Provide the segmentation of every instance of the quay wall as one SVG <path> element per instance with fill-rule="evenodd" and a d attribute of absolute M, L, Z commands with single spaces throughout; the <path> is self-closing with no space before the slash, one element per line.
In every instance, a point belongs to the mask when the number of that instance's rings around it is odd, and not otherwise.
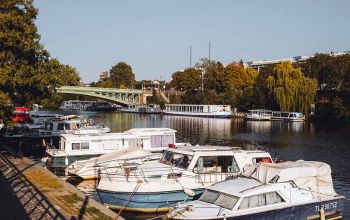
<path fill-rule="evenodd" d="M 70 184 L 66 182 L 28 158 L 22 156 L 12 148 L 8 146 L 0 146 L 0 215 L 2 219 L 120 219 L 124 219 L 115 213 L 89 197 Z"/>

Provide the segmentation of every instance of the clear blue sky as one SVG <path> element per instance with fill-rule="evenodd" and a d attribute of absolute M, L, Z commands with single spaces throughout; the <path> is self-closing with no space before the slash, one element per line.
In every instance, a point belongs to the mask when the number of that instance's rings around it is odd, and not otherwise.
<path fill-rule="evenodd" d="M 62 63 L 76 67 L 84 82 L 96 81 L 101 71 L 108 71 L 114 65 L 122 60 L 132 66 L 137 80 L 146 79 L 158 79 L 169 80 L 172 73 L 185 68 L 189 66 L 189 48 L 192 44 L 193 63 L 198 62 L 200 58 L 208 56 L 208 42 L 211 41 L 211 58 L 220 61 L 224 64 L 242 59 L 246 61 L 255 60 L 287 58 L 299 55 L 312 55 L 317 52 L 350 51 L 350 0 L 344 0 L 241 0 L 126 0 L 34 0 L 34 5 L 40 10 L 36 22 L 45 48 Z"/>

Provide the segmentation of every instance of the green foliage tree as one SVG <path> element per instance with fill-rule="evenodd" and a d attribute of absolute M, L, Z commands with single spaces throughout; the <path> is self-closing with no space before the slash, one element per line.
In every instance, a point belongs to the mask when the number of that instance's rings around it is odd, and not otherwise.
<path fill-rule="evenodd" d="M 317 81 L 314 79 L 306 77 L 302 73 L 300 68 L 294 68 L 290 62 L 284 62 L 280 64 L 277 64 L 274 69 L 274 73 L 268 77 L 268 87 L 270 91 L 273 95 L 282 111 L 298 111 L 308 115 L 309 112 L 310 104 L 314 102 L 317 86 Z"/>
<path fill-rule="evenodd" d="M 38 12 L 36 8 L 34 8 L 31 0 L 10 0 L 0 2 L 0 46 L 0 92 L 6 95 L 11 102 L 16 105 L 27 105 L 35 102 L 39 104 L 52 105 L 59 100 L 60 96 L 54 94 L 54 87 L 67 84 L 70 85 L 76 85 L 80 79 L 75 69 L 61 64 L 55 59 L 51 59 L 49 54 L 40 43 L 40 36 L 37 31 L 34 21 Z"/>
<path fill-rule="evenodd" d="M 119 62 L 119 63 L 112 67 L 110 71 L 110 79 L 114 84 L 114 86 L 121 89 L 130 88 L 134 88 L 135 84 L 136 84 L 135 75 L 132 70 L 131 66 L 124 62 Z"/>
<path fill-rule="evenodd" d="M 170 84 L 171 86 L 177 90 L 182 91 L 200 89 L 201 85 L 202 74 L 202 70 L 198 68 L 189 68 L 182 71 L 175 72 L 172 76 L 172 80 Z"/>

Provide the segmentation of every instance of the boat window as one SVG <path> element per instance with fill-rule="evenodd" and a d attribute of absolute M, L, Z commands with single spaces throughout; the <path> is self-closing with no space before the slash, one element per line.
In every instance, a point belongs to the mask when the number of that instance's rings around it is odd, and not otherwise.
<path fill-rule="evenodd" d="M 80 150 L 80 143 L 72 143 L 72 150 Z"/>
<path fill-rule="evenodd" d="M 205 190 L 205 191 L 201 196 L 199 199 L 199 201 L 207 202 L 208 203 L 213 204 L 219 196 L 219 193 L 214 191 L 209 190 Z"/>
<path fill-rule="evenodd" d="M 233 156 L 206 156 L 202 157 L 199 157 L 194 168 L 194 172 L 197 173 L 205 173 L 226 172 L 238 172 L 239 168 Z"/>
<path fill-rule="evenodd" d="M 65 126 L 65 130 L 71 130 L 70 125 L 71 124 L 66 123 L 68 124 L 63 125 Z"/>
<path fill-rule="evenodd" d="M 64 124 L 60 123 L 58 123 L 57 130 L 64 130 Z"/>
<path fill-rule="evenodd" d="M 283 117 L 288 118 L 289 114 L 288 112 L 283 112 L 282 114 L 281 112 L 281 117 Z"/>
<path fill-rule="evenodd" d="M 176 153 L 168 151 L 165 151 L 161 160 L 159 161 L 162 163 L 185 169 L 187 169 L 193 157 L 192 155 L 188 155 Z"/>
<path fill-rule="evenodd" d="M 227 195 L 223 194 L 220 194 L 218 198 L 217 199 L 214 204 L 215 204 L 221 207 L 232 210 L 234 206 L 237 202 L 239 198 L 237 197 Z"/>
<path fill-rule="evenodd" d="M 243 209 L 259 207 L 274 204 L 284 202 L 284 201 L 280 195 L 276 192 L 272 192 L 270 193 L 262 194 L 248 197 L 244 198 L 241 203 L 239 207 L 239 209 Z"/>
<path fill-rule="evenodd" d="M 189 165 L 193 158 L 193 156 L 191 155 L 182 155 L 180 159 L 179 157 L 178 163 L 176 160 L 174 164 L 177 167 L 187 169 Z"/>
<path fill-rule="evenodd" d="M 72 143 L 72 150 L 81 150 L 79 149 L 84 150 L 89 149 L 89 142 L 84 142 L 80 143 Z"/>
<path fill-rule="evenodd" d="M 89 149 L 89 142 L 84 142 L 83 143 L 82 142 L 80 146 L 81 148 L 82 149 Z"/>
<path fill-rule="evenodd" d="M 152 135 L 151 138 L 151 148 L 166 147 L 170 146 L 168 145 L 174 143 L 174 136 L 172 135 Z"/>
<path fill-rule="evenodd" d="M 174 154 L 174 153 L 169 151 L 165 151 L 160 161 L 161 162 L 166 164 L 171 163 L 172 158 Z"/>
<path fill-rule="evenodd" d="M 214 204 L 223 208 L 229 209 L 232 210 L 235 205 L 239 199 L 239 198 L 234 196 L 210 190 L 205 190 L 204 192 L 199 199 L 199 201 L 202 201 L 207 203 Z"/>
<path fill-rule="evenodd" d="M 258 158 L 253 158 L 253 163 L 256 164 L 263 162 L 264 163 L 272 163 L 272 162 L 271 158 L 267 157 L 256 157 Z"/>

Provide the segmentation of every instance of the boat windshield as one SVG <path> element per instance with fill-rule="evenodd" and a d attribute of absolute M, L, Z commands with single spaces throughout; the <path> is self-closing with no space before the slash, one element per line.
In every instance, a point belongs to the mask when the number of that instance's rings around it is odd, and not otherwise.
<path fill-rule="evenodd" d="M 191 155 L 182 154 L 169 151 L 165 151 L 160 161 L 162 163 L 185 169 L 187 169 L 189 165 L 193 158 L 193 156 Z"/>
<path fill-rule="evenodd" d="M 205 190 L 204 192 L 199 199 L 199 201 L 201 201 L 219 206 L 226 209 L 232 210 L 235 205 L 239 199 L 239 197 L 234 196 L 211 190 Z"/>

